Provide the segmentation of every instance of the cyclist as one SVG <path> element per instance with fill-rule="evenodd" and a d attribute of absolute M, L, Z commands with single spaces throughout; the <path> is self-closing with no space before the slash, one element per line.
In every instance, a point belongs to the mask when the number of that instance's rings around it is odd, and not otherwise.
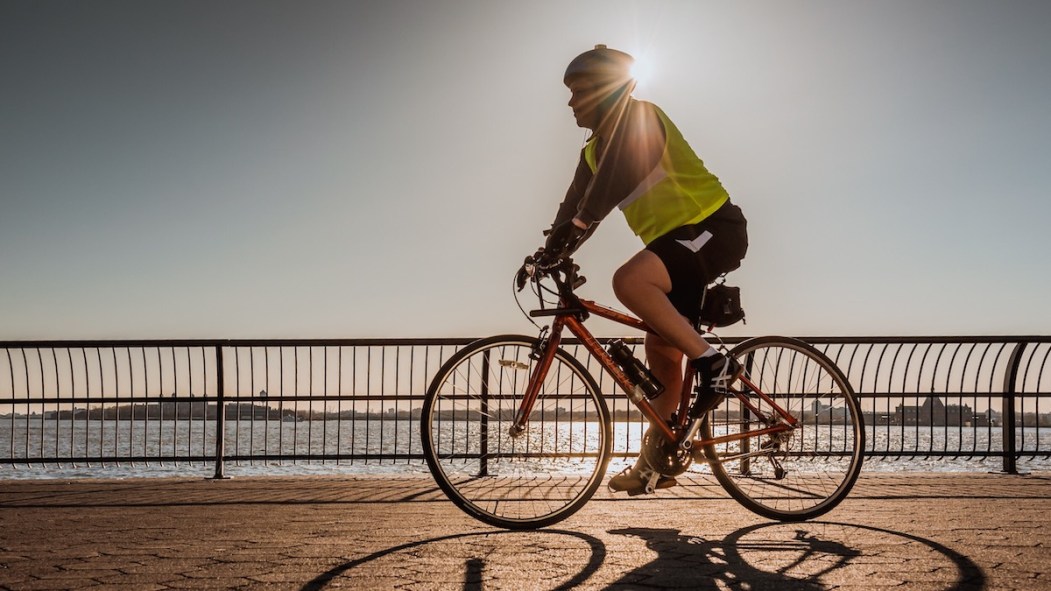
<path fill-rule="evenodd" d="M 613 288 L 618 299 L 655 332 L 646 334 L 645 349 L 650 368 L 667 392 L 681 392 L 683 356 L 697 369 L 698 410 L 706 411 L 716 407 L 742 371 L 739 363 L 716 352 L 695 328 L 705 287 L 723 274 L 738 268 L 747 250 L 746 220 L 717 178 L 709 172 L 664 112 L 655 105 L 633 98 L 632 56 L 600 44 L 571 60 L 563 79 L 571 94 L 569 102 L 578 126 L 592 131 L 581 152 L 575 176 L 548 232 L 544 246 L 534 256 L 541 268 L 555 265 L 560 259 L 573 253 L 615 206 L 621 209 L 630 227 L 646 245 L 614 273 Z M 632 467 L 610 479 L 610 490 L 641 494 L 653 472 L 641 455 Z M 675 394 L 664 394 L 652 401 L 657 411 L 668 420 L 679 404 Z M 676 484 L 673 478 L 661 476 L 655 486 L 665 488 Z"/>

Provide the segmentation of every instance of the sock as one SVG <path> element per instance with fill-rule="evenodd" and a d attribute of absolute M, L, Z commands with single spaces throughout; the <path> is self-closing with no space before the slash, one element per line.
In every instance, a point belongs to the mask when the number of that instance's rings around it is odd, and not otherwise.
<path fill-rule="evenodd" d="M 699 371 L 701 370 L 702 364 L 702 360 L 707 360 L 703 365 L 706 367 L 710 365 L 711 359 L 719 354 L 714 347 L 709 347 L 703 354 L 696 358 L 690 359 L 690 364 Z"/>
<path fill-rule="evenodd" d="M 714 347 L 710 347 L 697 359 L 700 359 L 714 356 L 719 354 L 718 353 Z"/>

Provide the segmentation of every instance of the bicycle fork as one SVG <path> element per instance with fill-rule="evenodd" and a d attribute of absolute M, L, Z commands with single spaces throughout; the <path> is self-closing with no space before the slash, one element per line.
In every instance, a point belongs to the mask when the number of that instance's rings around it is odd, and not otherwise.
<path fill-rule="evenodd" d="M 560 318 L 556 318 L 553 329 L 547 338 L 542 331 L 539 341 L 535 347 L 532 356 L 538 361 L 530 378 L 520 406 L 509 428 L 509 436 L 516 439 L 525 432 L 530 414 L 540 392 L 541 386 L 550 368 L 561 341 L 561 325 Z"/>

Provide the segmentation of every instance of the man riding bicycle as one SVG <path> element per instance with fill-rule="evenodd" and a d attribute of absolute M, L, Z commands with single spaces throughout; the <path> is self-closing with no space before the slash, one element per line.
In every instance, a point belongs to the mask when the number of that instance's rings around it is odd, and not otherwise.
<path fill-rule="evenodd" d="M 696 330 L 704 288 L 720 276 L 738 268 L 747 250 L 746 220 L 717 178 L 709 172 L 665 113 L 655 105 L 631 97 L 636 84 L 631 74 L 632 56 L 600 44 L 571 60 L 563 79 L 572 94 L 569 103 L 578 126 L 593 131 L 582 151 L 575 176 L 547 234 L 546 245 L 533 256 L 542 269 L 573 253 L 613 208 L 620 207 L 630 227 L 646 245 L 614 273 L 613 286 L 616 297 L 654 331 L 646 334 L 645 349 L 650 369 L 667 392 L 681 392 L 683 355 L 697 369 L 697 395 L 701 412 L 716 408 L 741 372 L 741 364 L 716 352 Z M 639 494 L 653 471 L 641 455 L 632 467 L 610 479 L 611 490 Z M 679 405 L 674 393 L 651 401 L 656 409 L 667 421 Z M 661 476 L 657 488 L 673 487 L 675 479 Z"/>

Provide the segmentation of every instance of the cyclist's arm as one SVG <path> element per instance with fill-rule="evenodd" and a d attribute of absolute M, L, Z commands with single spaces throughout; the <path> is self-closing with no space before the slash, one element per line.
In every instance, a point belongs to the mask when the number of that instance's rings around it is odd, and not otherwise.
<path fill-rule="evenodd" d="M 585 190 L 593 175 L 584 158 L 582 150 L 581 156 L 573 182 L 568 190 L 565 198 L 559 207 L 555 220 L 550 228 L 545 246 L 546 249 L 556 248 L 560 251 L 565 250 L 564 254 L 571 254 L 593 235 L 598 226 L 598 222 L 586 223 L 579 219 L 579 205 Z M 580 233 L 576 238 L 569 239 L 571 246 L 566 246 L 563 242 L 567 237 L 573 235 L 561 226 L 570 224 L 574 225 Z M 555 248 L 556 244 L 563 245 Z"/>
<path fill-rule="evenodd" d="M 581 151 L 580 158 L 571 184 L 568 189 L 564 199 L 560 205 L 551 228 L 553 228 L 576 217 L 580 207 L 580 203 L 583 197 L 585 190 L 590 182 L 593 175 L 584 158 L 583 151 Z"/>
<path fill-rule="evenodd" d="M 600 164 L 597 173 L 591 176 L 579 200 L 579 208 L 575 216 L 586 224 L 600 221 L 633 192 L 660 162 L 664 148 L 664 130 L 653 110 L 645 103 L 635 102 L 624 120 L 613 135 L 611 143 L 600 138 L 596 155 Z"/>
<path fill-rule="evenodd" d="M 582 229 L 590 228 L 587 239 L 601 221 L 639 185 L 659 163 L 664 149 L 664 130 L 654 112 L 647 104 L 635 102 L 629 114 L 614 135 L 611 147 L 607 148 L 603 139 L 599 140 L 597 156 L 602 163 L 597 174 L 592 173 L 582 150 L 572 182 L 557 212 L 552 228 L 571 220 Z M 606 149 L 612 150 L 605 162 L 601 160 Z"/>

